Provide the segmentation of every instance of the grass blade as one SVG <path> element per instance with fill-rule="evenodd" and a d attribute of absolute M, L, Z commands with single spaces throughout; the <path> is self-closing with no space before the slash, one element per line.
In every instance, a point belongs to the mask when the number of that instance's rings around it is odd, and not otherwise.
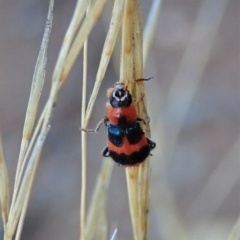
<path fill-rule="evenodd" d="M 47 54 L 48 44 L 52 27 L 53 15 L 53 10 L 54 2 L 55 1 L 51 0 L 49 4 L 49 8 L 44 34 L 41 45 L 39 53 L 34 72 L 31 89 L 30 94 L 25 120 L 23 131 L 22 139 L 17 167 L 15 180 L 13 197 L 12 201 L 14 202 L 16 197 L 23 171 L 26 161 L 24 161 L 26 152 L 29 145 L 29 140 L 32 134 L 33 127 L 35 122 L 37 112 L 40 98 L 45 79 L 46 66 L 47 60 Z"/>
<path fill-rule="evenodd" d="M 5 232 L 6 230 L 8 220 L 9 210 L 9 180 L 8 173 L 4 157 L 2 142 L 1 133 L 0 136 L 0 203 L 2 218 L 4 230 Z"/>

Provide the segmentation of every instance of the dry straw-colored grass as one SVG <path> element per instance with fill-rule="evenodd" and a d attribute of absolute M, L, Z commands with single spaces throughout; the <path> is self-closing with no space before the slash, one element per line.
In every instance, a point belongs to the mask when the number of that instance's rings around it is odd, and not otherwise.
<path fill-rule="evenodd" d="M 143 82 L 136 84 L 134 79 L 143 78 L 143 51 L 141 14 L 138 0 L 129 1 L 115 0 L 111 22 L 102 53 L 101 59 L 96 77 L 96 81 L 87 108 L 86 106 L 87 70 L 87 38 L 93 27 L 101 15 L 106 0 L 90 1 L 77 1 L 72 20 L 67 31 L 54 69 L 49 97 L 37 123 L 35 125 L 39 102 L 45 78 L 45 70 L 47 62 L 47 48 L 52 26 L 54 0 L 51 0 L 43 39 L 35 69 L 25 121 L 13 192 L 12 202 L 9 209 L 9 193 L 8 174 L 4 158 L 2 146 L 0 149 L 0 160 L 1 208 L 4 227 L 4 240 L 11 240 L 16 233 L 15 240 L 20 239 L 32 186 L 43 146 L 50 127 L 52 111 L 57 101 L 58 92 L 66 79 L 80 51 L 84 45 L 82 97 L 82 114 L 81 127 L 86 129 L 98 91 L 102 82 L 120 30 L 122 29 L 122 52 L 120 81 L 125 81 L 132 93 L 140 117 L 147 117 L 145 101 L 140 101 L 144 92 Z M 80 239 L 107 239 L 107 221 L 105 207 L 107 190 L 113 166 L 113 162 L 108 159 L 103 162 L 89 209 L 87 218 L 85 217 L 86 207 L 86 194 L 87 142 L 86 133 L 82 132 L 82 174 L 80 224 Z M 148 212 L 150 167 L 148 160 L 138 167 L 132 167 L 126 168 L 126 174 L 128 186 L 129 200 L 134 235 L 134 239 L 147 239 L 147 216 Z M 155 1 L 151 21 L 157 20 L 157 14 L 161 1 Z M 149 35 L 147 44 L 148 48 L 153 35 Z M 115 238 L 118 229 L 115 229 L 111 239 Z M 153 34 L 153 25 L 147 26 Z M 149 134 L 149 128 L 144 130 Z"/>
<path fill-rule="evenodd" d="M 236 223 L 232 230 L 232 231 L 229 236 L 228 239 L 229 240 L 239 240 L 240 238 L 240 218 L 239 218 Z"/>
<path fill-rule="evenodd" d="M 46 104 L 37 122 L 36 119 L 38 106 L 45 78 L 45 70 L 47 62 L 47 52 L 48 42 L 51 31 L 53 15 L 53 0 L 51 0 L 44 34 L 33 78 L 29 101 L 27 109 L 16 173 L 12 200 L 10 205 L 8 172 L 6 166 L 0 137 L 0 198 L 4 235 L 4 240 L 12 240 L 14 235 L 16 240 L 20 239 L 32 186 L 44 143 L 50 128 L 52 112 L 55 105 L 60 88 L 64 83 L 76 60 L 82 48 L 84 49 L 82 95 L 82 111 L 81 128 L 87 128 L 100 87 L 103 80 L 118 37 L 122 37 L 120 74 L 119 81 L 126 83 L 133 96 L 134 104 L 136 105 L 139 117 L 147 119 L 146 99 L 147 95 L 144 91 L 144 83 L 133 80 L 144 77 L 144 67 L 154 33 L 158 13 L 160 9 L 161 1 L 157 0 L 153 1 L 147 24 L 143 35 L 140 6 L 138 0 L 115 0 L 111 20 L 102 53 L 93 89 L 88 104 L 86 99 L 87 79 L 87 62 L 88 36 L 101 15 L 106 0 L 85 1 L 81 0 L 77 1 L 76 6 L 71 22 L 64 38 L 54 70 L 52 78 L 52 84 Z M 170 90 L 169 99 L 173 99 L 179 86 L 186 84 L 185 79 L 192 79 L 188 84 L 189 94 L 186 99 L 186 108 L 183 112 L 171 145 L 174 149 L 185 116 L 199 80 L 207 62 L 210 50 L 228 1 L 224 0 L 215 5 L 206 0 L 202 4 L 189 45 L 186 51 Z M 116 239 L 117 228 L 109 238 L 106 211 L 106 202 L 108 189 L 114 162 L 104 158 L 87 212 L 86 202 L 87 142 L 87 134 L 82 131 L 81 157 L 82 161 L 80 211 L 80 222 L 79 227 L 81 240 L 102 239 Z M 150 178 L 151 172 L 149 158 L 144 163 L 136 167 L 125 167 L 133 234 L 133 240 L 148 240 L 148 217 Z M 177 215 L 172 213 L 176 210 L 173 197 L 169 197 L 169 218 L 175 227 L 168 233 L 163 233 L 164 239 L 173 239 L 177 233 L 178 239 L 187 239 L 184 227 Z M 228 165 L 220 164 L 210 182 L 196 200 L 204 204 L 206 191 L 211 191 L 211 186 L 217 182 Z M 198 50 L 194 44 L 196 39 L 205 32 L 210 33 L 205 48 Z M 215 18 L 211 25 L 205 24 L 208 28 L 201 28 L 206 13 L 210 14 L 213 8 L 215 12 Z M 239 220 L 227 240 L 235 240 L 240 239 L 239 234 Z M 186 66 L 195 67 L 195 76 L 185 76 L 193 71 L 186 71 Z M 218 200 L 219 204 L 226 198 L 228 191 L 223 191 Z M 143 125 L 144 130 L 149 137 L 150 133 L 149 126 Z M 231 187 L 237 181 L 238 177 L 231 177 Z M 233 149 L 235 151 L 239 141 Z M 193 204 L 192 210 L 196 209 Z M 189 212 L 191 216 L 191 207 Z"/>

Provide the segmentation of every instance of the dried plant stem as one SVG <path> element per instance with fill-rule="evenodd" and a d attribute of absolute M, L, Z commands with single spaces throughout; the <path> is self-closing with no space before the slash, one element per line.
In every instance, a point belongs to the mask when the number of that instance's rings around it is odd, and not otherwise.
<path fill-rule="evenodd" d="M 148 57 L 150 47 L 154 36 L 157 23 L 158 16 L 160 11 L 162 0 L 154 0 L 152 3 L 151 9 L 148 15 L 148 17 L 146 25 L 144 30 L 143 41 L 143 58 L 144 66 L 146 65 L 147 55 Z"/>
<path fill-rule="evenodd" d="M 28 147 L 25 153 L 22 165 L 18 171 L 19 171 L 19 175 L 18 173 L 19 178 L 18 183 L 17 181 L 15 186 L 16 188 L 16 194 L 18 193 L 20 181 L 22 177 L 24 172 L 24 168 L 27 161 L 34 145 L 36 139 L 40 131 L 41 127 L 43 123 L 43 120 L 45 116 L 46 112 L 46 105 L 40 117 L 31 139 L 30 140 Z M 14 204 L 15 201 L 12 200 L 12 204 Z"/>
<path fill-rule="evenodd" d="M 63 69 L 62 75 L 61 77 L 61 81 L 64 81 L 65 79 L 68 75 L 80 51 L 83 45 L 85 40 L 91 31 L 101 14 L 104 6 L 107 0 L 99 0 L 94 3 L 89 12 L 89 13 L 84 20 L 79 31 L 76 36 L 73 42 L 66 59 L 66 63 Z"/>
<path fill-rule="evenodd" d="M 37 163 L 38 165 L 38 157 L 44 143 L 46 137 L 49 130 L 47 127 L 46 131 L 39 135 L 30 158 L 24 175 L 20 187 L 19 192 L 16 198 L 16 200 L 13 206 L 11 206 L 8 222 L 7 226 L 7 230 L 5 233 L 5 235 L 7 239 L 11 239 L 15 231 L 24 203 L 24 200 L 28 194 L 31 190 L 32 180 L 31 182 L 32 176 L 33 173 L 34 175 L 34 168 L 35 170 Z"/>
<path fill-rule="evenodd" d="M 87 136 L 86 132 L 82 131 L 81 138 L 81 152 L 82 158 L 81 179 L 81 192 L 80 213 L 80 238 L 81 240 L 85 240 L 85 222 L 86 194 L 86 183 L 87 163 Z M 82 92 L 82 96 L 81 117 L 81 122 L 82 128 L 86 128 L 85 124 L 86 104 L 87 82 L 87 59 L 88 45 L 88 41 L 87 39 L 84 43 L 83 60 L 83 77 Z"/>
<path fill-rule="evenodd" d="M 231 234 L 230 235 L 227 240 L 240 240 L 240 216 L 232 230 Z"/>
<path fill-rule="evenodd" d="M 55 66 L 52 79 L 52 86 L 51 88 L 49 97 L 48 102 L 46 105 L 46 116 L 45 116 L 42 129 L 46 129 L 48 124 L 50 120 L 51 114 L 57 98 L 58 91 L 59 91 L 69 72 L 69 70 L 67 73 L 63 73 L 63 69 L 70 65 L 67 63 L 66 59 L 70 50 L 71 44 L 74 40 L 74 37 L 76 33 L 76 31 L 85 13 L 87 5 L 87 1 L 83 1 L 79 0 L 77 3 L 73 17 L 69 27 L 64 38 L 63 42 L 62 47 L 59 54 L 58 59 Z M 84 43 L 90 32 L 85 29 L 87 32 L 87 34 L 84 30 L 84 35 L 82 39 L 81 38 L 82 43 Z M 78 49 L 78 51 L 74 54 L 78 55 L 81 49 L 83 44 L 82 44 Z M 75 60 L 74 60 L 71 65 L 70 70 Z M 81 24 L 80 32 L 83 27 Z"/>
<path fill-rule="evenodd" d="M 20 217 L 19 222 L 17 228 L 17 230 L 15 240 L 20 240 L 21 235 L 24 222 L 25 217 L 26 215 L 27 207 L 30 196 L 30 190 L 26 195 L 24 201 Z M 36 172 L 37 166 L 38 164 L 35 164 L 33 171 L 31 175 L 30 182 L 30 188 L 31 190 L 32 186 L 34 180 L 34 177 Z M 38 163 L 39 162 L 40 154 L 37 156 L 37 160 L 36 162 Z"/>
<path fill-rule="evenodd" d="M 122 51 L 121 60 L 120 77 L 120 81 L 125 81 L 134 79 L 133 78 L 133 28 L 133 23 L 134 1 L 132 0 L 128 0 L 130 1 L 125 1 L 124 14 L 123 22 L 122 27 Z M 128 87 L 132 88 L 132 84 Z M 133 89 L 129 89 L 130 91 Z"/>
<path fill-rule="evenodd" d="M 143 77 L 143 63 L 142 24 L 139 3 L 137 0 L 133 0 L 131 1 L 126 1 L 125 5 L 123 25 L 122 42 L 121 76 L 121 80 L 124 80 L 132 94 L 134 103 L 135 103 L 139 117 L 146 117 L 147 115 L 145 103 L 145 100 L 141 100 L 144 93 L 143 83 L 141 82 L 136 85 L 135 81 L 129 81 Z M 130 209 L 134 238 L 136 240 L 147 240 L 147 235 L 149 192 L 150 171 L 149 160 L 147 159 L 144 163 L 137 167 L 126 167 L 126 174 Z M 149 127 L 142 126 L 147 136 L 150 134 Z"/>
<path fill-rule="evenodd" d="M 62 71 L 65 63 L 67 66 L 66 62 L 66 58 L 72 43 L 77 30 L 84 15 L 89 4 L 89 0 L 84 1 L 82 0 L 78 0 L 75 9 L 72 20 L 71 20 L 70 24 L 63 41 L 62 45 L 57 62 L 56 63 L 53 75 L 53 82 L 55 81 L 59 81 L 61 77 L 60 87 L 66 78 L 68 74 L 66 74 L 61 78 Z M 78 52 L 78 54 L 81 48 L 81 46 Z M 82 41 L 84 42 L 86 38 Z M 71 68 L 73 64 L 74 63 L 72 63 Z"/>
<path fill-rule="evenodd" d="M 114 240 L 116 236 L 117 233 L 117 229 L 115 229 L 110 240 Z"/>
<path fill-rule="evenodd" d="M 13 235 L 15 231 L 18 224 L 18 229 L 16 239 L 20 238 L 24 218 L 33 180 L 34 179 L 35 171 L 37 166 L 40 153 L 49 128 L 46 128 L 45 131 L 40 134 L 36 140 L 34 148 L 32 150 L 33 143 L 36 137 L 42 123 L 41 120 L 31 140 L 29 146 L 29 140 L 32 133 L 39 101 L 45 76 L 45 71 L 46 63 L 47 59 L 46 54 L 48 43 L 52 25 L 52 20 L 53 16 L 52 13 L 54 1 L 50 0 L 49 7 L 48 15 L 43 38 L 39 54 L 34 73 L 32 86 L 30 96 L 29 102 L 26 115 L 19 158 L 16 174 L 13 197 L 11 205 L 7 224 L 4 230 L 4 239 L 12 239 Z M 28 155 L 30 151 L 32 151 L 31 155 L 27 164 L 26 160 Z M 26 162 L 27 166 L 25 167 Z"/>
<path fill-rule="evenodd" d="M 119 30 L 124 16 L 123 33 L 122 41 L 123 43 L 123 51 L 121 65 L 121 80 L 130 80 L 143 77 L 142 38 L 142 26 L 138 1 L 134 0 L 129 1 L 115 0 L 114 8 L 109 30 L 104 46 L 93 92 L 86 112 L 87 66 L 87 37 L 101 14 L 107 0 L 95 0 L 83 22 L 82 20 L 90 1 L 78 1 L 76 7 L 72 20 L 65 36 L 59 56 L 54 70 L 49 97 L 34 131 L 33 132 L 39 101 L 45 78 L 45 71 L 47 59 L 47 47 L 51 30 L 52 22 L 52 13 L 54 0 L 50 0 L 49 11 L 43 39 L 33 78 L 32 86 L 24 127 L 15 181 L 13 197 L 10 211 L 8 217 L 8 201 L 9 203 L 8 188 L 9 190 L 7 172 L 2 152 L 0 151 L 1 206 L 4 225 L 4 238 L 8 240 L 12 239 L 16 229 L 16 240 L 20 239 L 24 220 L 31 190 L 43 145 L 49 130 L 49 126 L 52 113 L 60 89 L 72 67 L 83 45 L 84 45 L 84 60 L 82 106 L 82 115 L 81 124 L 84 129 L 87 126 L 97 94 L 113 51 L 117 36 Z M 87 221 L 85 219 L 86 198 L 87 144 L 86 133 L 82 133 L 82 173 L 80 227 L 81 232 L 80 235 L 81 240 L 91 240 L 92 232 L 96 233 L 97 239 L 107 239 L 106 200 L 106 196 L 113 165 L 113 161 L 105 160 L 99 176 L 98 183 L 96 187 Z M 127 176 L 130 205 L 135 239 L 146 239 L 149 180 L 149 163 L 148 161 L 137 168 L 128 168 L 126 171 Z M 141 98 L 143 91 L 143 85 L 141 82 L 136 90 L 136 83 L 129 83 L 129 90 L 133 92 L 134 102 L 137 103 Z M 138 105 L 138 112 L 141 117 L 146 113 L 146 108 L 143 100 L 143 104 Z M 131 180 L 131 175 L 134 176 Z"/>
<path fill-rule="evenodd" d="M 54 1 L 52 0 L 49 3 L 49 9 L 44 34 L 36 64 L 32 82 L 31 90 L 27 109 L 22 138 L 19 156 L 16 173 L 12 202 L 15 202 L 16 195 L 18 190 L 23 171 L 24 167 L 25 167 L 26 161 L 25 155 L 29 145 L 29 140 L 32 134 L 33 128 L 35 121 L 42 89 L 45 79 L 45 75 L 47 59 L 47 48 L 49 40 L 52 27 Z"/>
<path fill-rule="evenodd" d="M 118 33 L 119 30 L 122 23 L 123 13 L 124 4 L 124 0 L 115 0 L 114 8 L 113 9 L 112 16 L 107 35 L 104 45 L 96 77 L 96 79 L 92 93 L 88 104 L 86 116 L 86 123 L 88 123 L 90 118 L 95 101 L 103 79 L 113 51 L 113 49 L 115 45 Z"/>
<path fill-rule="evenodd" d="M 102 166 L 97 179 L 96 184 L 92 198 L 89 208 L 87 220 L 86 225 L 86 240 L 90 240 L 94 239 L 94 236 L 96 231 L 96 227 L 98 224 L 99 211 L 99 207 L 98 203 L 102 201 L 101 199 L 106 198 L 107 191 L 109 184 L 112 172 L 114 162 L 104 158 Z"/>
<path fill-rule="evenodd" d="M 8 173 L 5 161 L 3 150 L 1 132 L 0 135 L 0 205 L 3 223 L 4 232 L 5 232 L 7 228 L 7 224 L 9 213 L 9 182 Z"/>
<path fill-rule="evenodd" d="M 5 233 L 5 239 L 11 239 L 18 223 L 17 238 L 20 238 L 20 234 L 28 200 L 30 195 L 31 189 L 43 144 L 49 129 L 50 118 L 56 101 L 58 92 L 62 84 L 66 77 L 66 73 L 63 78 L 62 73 L 70 47 L 86 9 L 87 1 L 78 1 L 72 21 L 64 39 L 57 63 L 56 64 L 52 80 L 52 85 L 49 97 L 29 144 L 28 142 L 31 135 L 35 119 L 39 98 L 44 80 L 43 79 L 45 75 L 46 55 L 47 45 L 51 27 L 53 0 L 51 0 L 49 10 L 48 21 L 46 25 L 44 37 L 34 76 L 36 78 L 33 82 L 24 129 L 23 138 L 19 160 L 18 171 L 17 169 L 14 191 L 14 195 L 10 210 L 7 226 Z M 90 13 L 95 14 L 100 14 L 105 1 L 98 0 L 95 4 L 95 9 Z M 82 43 L 86 40 L 90 31 L 89 29 L 85 29 L 85 31 L 81 31 L 82 26 L 79 31 L 83 33 Z M 91 18 L 95 18 L 97 16 L 92 14 Z M 78 54 L 82 46 L 78 48 Z M 95 22 L 91 24 L 92 28 Z"/>
<path fill-rule="evenodd" d="M 139 205 L 138 198 L 137 190 L 138 188 L 137 184 L 138 174 L 138 168 L 136 167 L 130 167 L 126 168 L 126 174 L 128 193 L 129 202 L 130 208 L 130 212 L 132 221 L 132 225 L 134 237 L 135 240 L 141 239 L 140 238 L 138 230 L 139 226 L 138 217 L 138 203 Z M 131 193 L 130 191 L 131 189 Z"/>
<path fill-rule="evenodd" d="M 99 239 L 106 239 L 107 233 L 107 224 L 105 212 L 106 198 L 107 190 L 110 178 L 112 172 L 113 162 L 109 161 L 109 159 L 104 159 L 103 165 L 98 178 L 96 187 L 94 191 L 92 202 L 90 206 L 87 220 L 86 225 L 86 233 L 85 238 L 89 240 L 95 236 Z M 115 0 L 112 17 L 107 36 L 105 42 L 97 74 L 96 79 L 92 93 L 89 101 L 87 110 L 86 114 L 82 114 L 82 122 L 84 122 L 84 128 L 86 128 L 91 115 L 93 106 L 97 96 L 98 92 L 106 71 L 116 40 L 119 29 L 122 21 L 122 17 L 124 2 L 121 0 Z M 101 206 L 99 205 L 101 202 Z"/>

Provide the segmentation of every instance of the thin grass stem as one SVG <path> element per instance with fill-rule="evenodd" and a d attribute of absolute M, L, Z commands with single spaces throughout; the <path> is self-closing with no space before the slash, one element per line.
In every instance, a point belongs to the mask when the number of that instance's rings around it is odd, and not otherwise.
<path fill-rule="evenodd" d="M 110 240 L 114 240 L 117 235 L 117 227 L 114 231 Z"/>
<path fill-rule="evenodd" d="M 30 196 L 30 192 L 29 190 L 26 194 L 22 208 L 22 209 L 20 217 L 18 224 L 16 233 L 15 240 L 20 240 L 23 227 L 24 221 L 26 214 L 28 204 Z M 31 175 L 30 182 L 30 188 L 29 186 L 30 190 L 32 187 L 32 183 L 33 185 L 34 178 L 38 164 L 35 164 L 33 171 Z M 37 157 L 37 158 L 36 162 L 38 163 L 39 162 L 40 154 Z"/>
<path fill-rule="evenodd" d="M 227 240 L 239 240 L 240 238 L 240 216 L 233 228 Z"/>
<path fill-rule="evenodd" d="M 81 240 L 85 240 L 85 227 L 86 197 L 86 184 L 87 164 L 87 133 L 83 131 L 82 130 L 81 139 L 81 152 L 82 158 L 81 179 L 81 192 L 80 213 L 80 238 Z M 82 128 L 86 128 L 85 124 L 86 106 L 87 83 L 87 65 L 88 57 L 87 59 L 88 51 L 88 39 L 84 42 L 83 55 L 83 71 L 82 92 L 82 96 L 81 117 L 81 122 Z M 89 14 L 87 10 L 86 15 Z"/>
<path fill-rule="evenodd" d="M 0 133 L 0 205 L 2 218 L 4 231 L 5 233 L 7 229 L 7 225 L 9 214 L 9 180 L 7 168 L 5 161 L 3 150 L 2 141 L 1 131 Z"/>
<path fill-rule="evenodd" d="M 108 159 L 104 159 L 103 162 L 102 166 L 97 179 L 96 184 L 91 201 L 88 212 L 86 224 L 86 240 L 90 240 L 94 239 L 94 236 L 96 231 L 96 227 L 98 223 L 99 209 L 98 203 L 100 202 L 102 198 L 106 195 L 110 180 L 114 163 L 110 160 Z"/>
<path fill-rule="evenodd" d="M 88 124 L 93 108 L 98 93 L 105 74 L 107 68 L 111 57 L 113 52 L 119 30 L 122 23 L 123 15 L 124 4 L 124 0 L 115 0 L 112 16 L 108 31 L 104 45 L 98 70 L 97 72 L 96 79 L 92 93 L 88 104 L 86 116 L 86 124 Z"/>
<path fill-rule="evenodd" d="M 33 128 L 35 121 L 41 94 L 45 79 L 46 66 L 47 62 L 47 49 L 51 31 L 52 27 L 53 16 L 53 12 L 54 0 L 49 1 L 49 7 L 47 19 L 45 27 L 44 35 L 42 41 L 39 53 L 34 72 L 33 77 L 29 100 L 25 120 L 21 144 L 19 156 L 16 173 L 14 187 L 12 202 L 15 202 L 16 195 L 18 191 L 19 186 L 23 171 L 26 161 L 25 155 L 29 146 L 29 140 L 32 134 Z"/>
<path fill-rule="evenodd" d="M 143 58 L 144 68 L 146 65 L 147 57 L 149 53 L 150 48 L 153 41 L 153 36 L 154 38 L 156 28 L 158 21 L 158 16 L 160 12 L 162 0 L 153 0 L 152 3 L 152 5 L 149 13 L 148 16 L 147 22 L 144 29 L 143 42 Z"/>
<path fill-rule="evenodd" d="M 64 81 L 68 75 L 84 43 L 84 42 L 91 31 L 93 27 L 96 23 L 102 12 L 104 6 L 107 0 L 99 0 L 95 2 L 90 10 L 88 15 L 84 20 L 79 31 L 76 36 L 73 42 L 68 54 L 66 58 L 66 63 L 63 69 L 62 75 L 61 77 L 61 81 Z"/>
<path fill-rule="evenodd" d="M 37 163 L 38 165 L 38 156 L 40 153 L 50 127 L 48 127 L 45 132 L 39 135 L 30 158 L 22 181 L 20 187 L 18 195 L 15 202 L 13 206 L 11 206 L 11 210 L 9 216 L 7 227 L 7 232 L 6 230 L 5 235 L 12 238 L 12 237 L 14 233 L 23 207 L 25 198 L 27 195 L 31 190 L 32 183 L 31 179 L 33 179 L 31 174 L 34 174 L 34 168 L 35 170 Z"/>

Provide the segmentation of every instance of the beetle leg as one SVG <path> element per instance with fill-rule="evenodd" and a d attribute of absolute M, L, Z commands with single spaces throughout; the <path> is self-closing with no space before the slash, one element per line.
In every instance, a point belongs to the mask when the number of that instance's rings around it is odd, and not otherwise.
<path fill-rule="evenodd" d="M 107 126 L 109 125 L 109 119 L 106 115 L 104 119 L 104 121 L 103 119 L 105 126 Z"/>
<path fill-rule="evenodd" d="M 107 146 L 103 151 L 102 154 L 102 156 L 107 157 L 109 157 L 110 156 L 109 151 Z"/>
<path fill-rule="evenodd" d="M 81 131 L 88 132 L 97 133 L 99 130 L 103 122 L 104 122 L 105 126 L 106 125 L 105 120 L 105 118 L 101 120 L 97 125 L 95 129 L 88 129 L 80 128 Z"/>
<path fill-rule="evenodd" d="M 149 123 L 150 122 L 150 118 L 149 118 L 146 120 L 145 120 L 141 118 L 137 118 L 136 121 L 142 121 L 145 125 Z"/>
<path fill-rule="evenodd" d="M 137 82 L 144 81 L 149 81 L 149 80 L 154 78 L 155 77 L 152 77 L 148 78 L 142 78 L 134 80 Z"/>
<path fill-rule="evenodd" d="M 149 145 L 150 149 L 151 150 L 155 148 L 156 147 L 156 143 L 152 141 L 148 138 L 147 137 L 147 141 Z"/>

